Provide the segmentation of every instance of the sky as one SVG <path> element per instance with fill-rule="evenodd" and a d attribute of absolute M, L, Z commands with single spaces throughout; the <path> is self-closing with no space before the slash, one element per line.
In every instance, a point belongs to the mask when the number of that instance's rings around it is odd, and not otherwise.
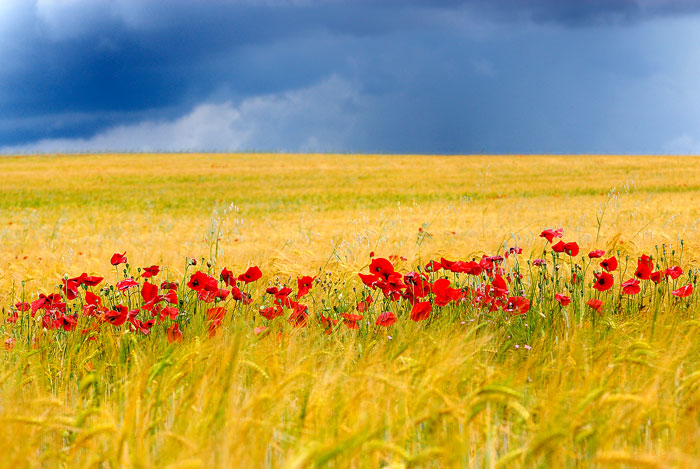
<path fill-rule="evenodd" d="M 77 152 L 232 151 L 463 154 L 527 153 L 700 154 L 700 0 L 187 0 L 0 0 L 0 154 Z"/>

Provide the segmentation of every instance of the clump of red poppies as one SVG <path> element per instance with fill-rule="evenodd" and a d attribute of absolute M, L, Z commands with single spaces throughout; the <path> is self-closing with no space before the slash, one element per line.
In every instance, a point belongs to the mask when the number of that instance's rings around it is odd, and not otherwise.
<path fill-rule="evenodd" d="M 512 331 L 515 324 L 527 325 L 528 317 L 552 317 L 565 307 L 580 315 L 603 315 L 645 309 L 653 296 L 668 295 L 675 306 L 690 308 L 696 276 L 693 270 L 685 272 L 664 249 L 657 259 L 645 254 L 631 260 L 596 248 L 581 256 L 578 242 L 564 238 L 564 229 L 544 229 L 539 236 L 545 240 L 542 252 L 524 260 L 522 247 L 506 246 L 496 254 L 466 259 L 430 259 L 413 269 L 405 268 L 407 258 L 394 255 L 379 258 L 372 251 L 369 263 L 358 274 L 357 286 L 351 296 L 330 286 L 320 275 L 305 275 L 268 285 L 261 290 L 256 286 L 265 276 L 256 264 L 233 272 L 227 268 L 218 270 L 208 263 L 187 259 L 187 269 L 183 278 L 171 279 L 169 270 L 154 264 L 132 272 L 125 252 L 113 254 L 110 261 L 120 277 L 111 284 L 105 284 L 105 277 L 84 273 L 72 278 L 66 276 L 54 292 L 16 301 L 2 319 L 9 327 L 25 319 L 42 330 L 85 335 L 86 340 L 96 340 L 106 331 L 153 337 L 154 331 L 171 343 L 182 342 L 188 335 L 199 333 L 192 324 L 205 323 L 207 335 L 214 337 L 225 324 L 242 317 L 252 324 L 253 333 L 262 337 L 274 329 L 316 327 L 327 335 L 342 330 L 376 333 L 383 328 L 405 327 L 401 323 L 428 323 L 470 317 L 502 322 Z M 14 335 L 5 341 L 6 348 L 13 348 L 16 340 Z"/>

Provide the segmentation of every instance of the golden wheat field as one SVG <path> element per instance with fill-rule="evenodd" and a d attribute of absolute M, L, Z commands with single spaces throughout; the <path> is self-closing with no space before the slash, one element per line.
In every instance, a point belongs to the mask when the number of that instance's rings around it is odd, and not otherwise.
<path fill-rule="evenodd" d="M 700 303 L 692 292 L 700 265 L 700 158 L 624 156 L 427 156 L 225 154 L 128 154 L 1 157 L 0 165 L 0 340 L 0 467 L 650 467 L 700 467 Z M 417 268 L 429 283 L 430 319 L 414 317 L 416 298 L 383 293 L 359 278 L 380 257 L 403 275 Z M 237 283 L 250 302 L 198 297 L 190 276 L 198 269 L 228 288 L 223 267 L 239 274 L 259 265 L 262 279 Z M 275 307 L 266 287 L 292 287 L 301 302 L 300 276 L 315 277 L 311 291 L 303 297 L 303 323 L 292 319 L 298 308 L 274 319 L 261 316 L 260 308 Z M 517 247 L 523 250 L 469 277 L 443 269 L 423 274 L 429 260 L 483 260 Z M 142 285 L 156 279 L 177 295 L 171 319 L 152 314 Z M 540 232 L 559 228 L 581 250 L 556 252 Z M 658 273 L 677 265 L 684 274 L 652 281 L 639 270 L 647 254 Z M 65 281 L 81 274 L 104 277 L 99 289 L 79 284 L 72 298 Z M 119 325 L 108 316 L 122 304 L 145 320 Z M 596 248 L 615 258 L 620 268 L 601 269 L 598 258 L 585 255 Z M 450 280 L 454 295 L 441 305 L 438 278 Z M 35 303 L 40 295 L 54 294 L 62 312 Z M 374 321 L 385 310 L 399 319 L 386 328 Z M 500 276 L 507 277 L 509 294 L 493 297 Z M 624 292 L 623 281 L 642 279 L 639 293 Z M 140 267 L 161 266 L 157 277 L 146 280 Z M 100 296 L 98 311 L 87 309 L 89 291 Z M 126 253 L 129 266 L 109 263 L 114 253 Z M 101 288 L 133 278 L 138 287 Z M 609 269 L 614 288 L 595 283 Z M 183 335 L 176 341 L 167 327 L 177 323 Z M 513 308 L 513 298 L 527 299 L 527 309 Z M 572 298 L 568 307 L 553 295 L 565 293 Z M 500 307 L 484 308 L 483 298 Z M 589 300 L 602 301 L 597 312 Z"/>

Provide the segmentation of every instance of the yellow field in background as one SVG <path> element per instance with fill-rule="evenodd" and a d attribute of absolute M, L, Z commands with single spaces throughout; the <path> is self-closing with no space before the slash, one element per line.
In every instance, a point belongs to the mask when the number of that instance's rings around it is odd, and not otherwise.
<path fill-rule="evenodd" d="M 0 157 L 0 337 L 5 345 L 0 351 L 0 467 L 338 467 L 696 467 L 700 453 L 700 330 L 697 292 L 686 298 L 674 298 L 668 291 L 695 280 L 700 253 L 700 158 L 597 156 L 382 156 L 362 155 L 172 154 Z M 453 259 L 503 252 L 504 245 L 524 247 L 521 259 L 540 255 L 546 242 L 538 236 L 543 228 L 564 228 L 564 240 L 579 242 L 582 257 L 594 246 L 635 261 L 640 250 L 654 255 L 657 243 L 678 247 L 682 238 L 684 279 L 656 286 L 646 280 L 644 295 L 623 298 L 612 290 L 605 293 L 606 313 L 596 314 L 582 302 L 591 296 L 539 273 L 524 273 L 541 288 L 531 290 L 532 310 L 524 317 L 472 309 L 469 302 L 441 309 L 430 321 L 413 322 L 400 310 L 401 319 L 387 330 L 372 323 L 380 298 L 358 332 L 340 322 L 331 335 L 324 335 L 316 315 L 355 311 L 357 272 L 369 263 L 369 253 L 406 256 L 401 273 L 438 255 Z M 44 330 L 40 313 L 32 321 L 28 312 L 12 323 L 7 306 L 19 298 L 24 280 L 27 299 L 35 299 L 37 291 L 54 291 L 62 276 L 86 272 L 106 276 L 105 285 L 118 280 L 109 260 L 113 253 L 126 251 L 132 266 L 165 265 L 179 282 L 187 257 L 213 259 L 236 272 L 257 263 L 265 273 L 252 306 L 229 305 L 221 332 L 210 338 L 201 305 L 191 304 L 181 312 L 184 340 L 171 345 L 160 322 L 148 336 L 103 323 L 94 342 L 79 330 L 92 319 L 83 317 L 75 331 Z M 282 318 L 266 323 L 256 309 L 270 301 L 261 291 L 275 275 L 315 274 L 319 270 L 331 271 L 303 302 L 314 300 L 309 327 L 298 329 Z M 552 297 L 565 288 L 576 297 L 570 308 L 560 308 Z M 633 274 L 615 271 L 616 285 Z M 257 336 L 260 324 L 270 325 L 269 333 Z"/>
<path fill-rule="evenodd" d="M 207 154 L 34 156 L 0 158 L 0 301 L 24 279 L 30 291 L 55 285 L 64 274 L 76 275 L 83 271 L 103 273 L 109 270 L 108 260 L 112 253 L 127 251 L 132 265 L 166 264 L 173 269 L 182 268 L 185 256 L 210 258 L 218 232 L 218 265 L 243 266 L 253 262 L 272 272 L 296 274 L 332 265 L 353 270 L 367 263 L 369 252 L 404 255 L 411 261 L 437 253 L 452 257 L 497 250 L 505 243 L 529 248 L 543 227 L 564 227 L 568 238 L 579 241 L 583 249 L 606 242 L 620 232 L 621 248 L 647 247 L 663 242 L 676 244 L 680 236 L 693 246 L 699 242 L 700 158 L 613 156 L 426 156 Z M 422 226 L 430 237 L 418 233 Z"/>

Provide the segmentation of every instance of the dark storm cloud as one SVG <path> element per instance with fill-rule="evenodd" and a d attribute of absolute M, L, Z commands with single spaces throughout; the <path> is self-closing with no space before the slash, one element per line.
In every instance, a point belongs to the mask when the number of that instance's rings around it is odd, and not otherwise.
<path fill-rule="evenodd" d="M 12 15 L 5 33 L 6 45 L 0 40 L 0 55 L 5 65 L 0 71 L 0 108 L 6 123 L 0 126 L 0 140 L 9 143 L 66 131 L 87 135 L 120 119 L 127 121 L 140 117 L 144 110 L 157 110 L 162 115 L 174 116 L 223 89 L 235 97 L 283 91 L 308 85 L 333 72 L 344 72 L 343 57 L 330 49 L 335 39 L 348 35 L 358 37 L 386 34 L 396 29 L 417 26 L 418 19 L 399 10 L 390 12 L 380 7 L 361 7 L 323 3 L 312 5 L 281 2 L 268 4 L 229 2 L 200 2 L 196 8 L 186 1 L 139 1 L 114 2 L 110 9 L 104 1 L 98 10 L 89 2 L 21 2 L 4 14 Z M 49 128 L 33 128 L 31 117 L 66 114 L 93 113 L 95 122 L 57 118 L 63 123 Z M 283 47 L 299 43 L 298 49 Z"/>
<path fill-rule="evenodd" d="M 698 1 L 524 0 L 235 1 L 133 0 L 16 0 L 0 4 L 0 151 L 112 150 L 313 150 L 447 153 L 470 152 L 660 152 L 700 147 L 695 84 Z"/>
<path fill-rule="evenodd" d="M 557 23 L 568 26 L 578 26 L 596 24 L 627 23 L 672 15 L 695 13 L 700 12 L 700 3 L 696 0 L 441 0 L 429 1 L 414 0 L 409 3 L 446 8 L 467 7 L 478 13 L 484 14 L 501 21 L 519 22 L 528 21 L 539 23 Z M 386 0 L 386 3 L 397 5 L 406 3 L 399 0 Z"/>

